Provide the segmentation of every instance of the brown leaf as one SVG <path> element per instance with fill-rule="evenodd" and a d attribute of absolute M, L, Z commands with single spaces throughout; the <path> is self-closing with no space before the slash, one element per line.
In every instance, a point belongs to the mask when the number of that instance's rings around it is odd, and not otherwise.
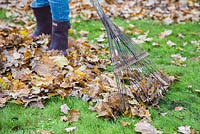
<path fill-rule="evenodd" d="M 98 102 L 95 106 L 95 110 L 97 111 L 98 115 L 98 117 L 111 118 L 115 120 L 116 119 L 111 108 L 107 103 L 103 102 Z"/>
<path fill-rule="evenodd" d="M 29 105 L 34 108 L 38 108 L 42 109 L 45 108 L 43 103 L 40 101 L 36 101 L 38 102 L 30 102 Z"/>
<path fill-rule="evenodd" d="M 4 107 L 6 102 L 7 102 L 7 99 L 9 98 L 5 97 L 0 97 L 0 108 Z"/>
<path fill-rule="evenodd" d="M 157 130 L 155 127 L 150 124 L 146 122 L 138 122 L 135 126 L 135 131 L 138 132 L 142 133 L 143 134 L 161 134 L 162 132 Z"/>
<path fill-rule="evenodd" d="M 72 111 L 71 109 L 69 113 L 68 122 L 71 122 L 69 123 L 74 122 L 75 122 L 79 120 L 80 116 L 80 112 L 74 109 L 72 109 Z"/>
<path fill-rule="evenodd" d="M 39 132 L 42 134 L 53 134 L 53 132 L 46 130 L 40 130 Z"/>
<path fill-rule="evenodd" d="M 121 125 L 124 127 L 132 125 L 131 124 L 131 122 L 121 121 Z"/>
<path fill-rule="evenodd" d="M 65 66 L 67 66 L 69 63 L 67 59 L 67 58 L 62 55 L 57 55 L 59 56 L 55 56 L 49 57 L 50 60 L 54 60 L 52 61 L 58 66 L 62 68 Z"/>

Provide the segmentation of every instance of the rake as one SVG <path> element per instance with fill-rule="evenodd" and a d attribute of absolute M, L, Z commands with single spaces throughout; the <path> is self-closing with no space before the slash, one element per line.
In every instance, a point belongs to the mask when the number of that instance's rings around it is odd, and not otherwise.
<path fill-rule="evenodd" d="M 127 97 L 134 99 L 139 103 L 150 105 L 156 105 L 166 92 L 170 84 L 168 77 L 161 71 L 157 69 L 156 65 L 147 57 L 148 53 L 146 52 L 127 35 L 120 30 L 103 11 L 98 1 L 99 0 L 91 0 L 91 1 L 97 12 L 106 30 L 109 43 L 110 51 L 110 55 L 113 67 L 118 90 L 121 100 L 122 110 L 124 110 L 126 102 Z"/>

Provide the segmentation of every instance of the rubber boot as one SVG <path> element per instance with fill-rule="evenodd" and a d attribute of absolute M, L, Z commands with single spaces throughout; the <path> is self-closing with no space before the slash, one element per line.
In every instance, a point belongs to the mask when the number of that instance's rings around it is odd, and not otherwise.
<path fill-rule="evenodd" d="M 43 34 L 51 34 L 52 28 L 52 16 L 50 11 L 50 7 L 49 6 L 45 6 L 45 7 L 36 8 L 32 8 L 33 10 L 33 12 L 36 18 L 36 23 L 37 23 L 35 31 L 31 34 L 29 35 L 32 37 L 36 37 Z"/>
<path fill-rule="evenodd" d="M 64 55 L 67 55 L 67 52 L 66 51 L 68 47 L 68 30 L 70 27 L 70 23 L 68 22 L 63 22 L 53 21 L 52 26 L 51 41 L 51 43 L 49 47 L 49 50 L 57 50 L 62 51 Z"/>

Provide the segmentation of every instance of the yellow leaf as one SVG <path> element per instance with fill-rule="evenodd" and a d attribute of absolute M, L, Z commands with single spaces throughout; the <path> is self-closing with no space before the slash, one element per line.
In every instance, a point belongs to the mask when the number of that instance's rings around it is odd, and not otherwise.
<path fill-rule="evenodd" d="M 20 105 L 24 104 L 23 103 L 21 99 L 17 99 L 15 102 L 16 104 Z"/>
<path fill-rule="evenodd" d="M 68 30 L 69 34 L 74 34 L 74 30 L 71 28 Z"/>
<path fill-rule="evenodd" d="M 4 79 L 0 78 L 0 88 L 3 89 L 8 89 L 8 85 Z"/>
<path fill-rule="evenodd" d="M 20 30 L 20 35 L 27 36 L 28 35 L 28 31 L 26 29 L 21 31 Z"/>
<path fill-rule="evenodd" d="M 75 74 L 81 76 L 79 77 L 83 77 L 87 76 L 87 74 L 83 72 L 79 71 L 78 72 L 76 69 Z"/>

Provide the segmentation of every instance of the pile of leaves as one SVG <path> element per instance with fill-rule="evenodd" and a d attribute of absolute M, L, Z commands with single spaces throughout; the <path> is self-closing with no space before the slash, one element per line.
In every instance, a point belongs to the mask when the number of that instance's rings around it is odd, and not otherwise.
<path fill-rule="evenodd" d="M 81 98 L 85 101 L 90 102 L 91 106 L 90 109 L 97 112 L 99 117 L 111 118 L 115 119 L 117 115 L 122 114 L 130 116 L 138 116 L 144 118 L 150 118 L 149 112 L 146 106 L 140 104 L 133 96 L 125 97 L 125 109 L 125 113 L 121 113 L 123 107 L 124 109 L 124 104 L 121 103 L 122 97 L 119 95 L 114 78 L 114 74 L 110 72 L 105 71 L 106 66 L 111 64 L 109 59 L 100 59 L 97 55 L 109 55 L 107 48 L 100 46 L 88 43 L 84 38 L 77 40 L 70 38 L 69 41 L 69 55 L 65 57 L 57 51 L 47 51 L 50 40 L 48 36 L 43 36 L 33 39 L 28 37 L 28 31 L 32 31 L 35 25 L 29 15 L 25 15 L 25 10 L 27 14 L 31 13 L 27 4 L 31 1 L 20 1 L 16 4 L 17 1 L 6 2 L 1 5 L 4 9 L 6 6 L 9 11 L 6 15 L 13 17 L 14 24 L 1 25 L 0 30 L 0 83 L 0 107 L 3 107 L 7 101 L 11 101 L 17 104 L 36 107 L 44 108 L 44 104 L 45 100 L 51 98 L 49 97 L 60 95 L 63 99 L 67 96 L 73 96 Z M 72 12 L 75 10 L 74 14 L 81 13 L 77 11 L 85 11 L 80 8 L 91 4 L 86 1 L 82 1 L 75 3 L 71 1 Z M 147 37 L 149 32 L 147 32 L 137 38 L 133 38 L 134 41 L 139 44 L 147 41 L 151 41 L 152 39 Z M 86 9 L 91 9 L 91 13 L 95 15 L 90 17 L 95 18 L 96 13 L 92 7 L 88 8 Z M 110 1 L 100 1 L 106 3 L 105 6 L 114 4 Z M 96 41 L 101 41 L 105 39 L 105 34 Z M 161 36 L 166 36 L 164 32 Z M 119 1 L 114 3 L 117 5 Z M 19 26 L 15 24 L 19 22 Z M 157 98 L 158 102 L 161 98 Z M 73 8 L 73 3 L 76 8 Z M 81 6 L 77 6 L 78 3 Z M 21 25 L 22 23 L 26 25 Z"/>
<path fill-rule="evenodd" d="M 67 96 L 73 96 L 78 97 L 91 104 L 90 110 L 97 111 L 99 117 L 103 117 L 115 119 L 117 115 L 122 114 L 120 110 L 121 106 L 121 99 L 118 93 L 113 73 L 105 71 L 106 66 L 111 64 L 109 59 L 102 59 L 98 58 L 98 55 L 107 55 L 110 53 L 107 49 L 97 45 L 93 45 L 82 39 L 76 40 L 69 38 L 69 55 L 65 57 L 57 51 L 48 51 L 49 40 L 48 36 L 43 36 L 33 39 L 28 37 L 27 32 L 16 25 L 6 25 L 0 27 L 1 52 L 0 57 L 1 68 L 0 75 L 0 107 L 6 106 L 5 105 L 8 100 L 20 105 L 44 108 L 44 104 L 45 100 L 51 98 L 49 97 L 60 95 L 63 99 Z M 142 118 L 151 118 L 148 109 L 144 106 L 140 104 L 132 98 L 127 100 L 127 104 L 125 114 L 129 116 L 134 116 L 136 115 Z"/>

